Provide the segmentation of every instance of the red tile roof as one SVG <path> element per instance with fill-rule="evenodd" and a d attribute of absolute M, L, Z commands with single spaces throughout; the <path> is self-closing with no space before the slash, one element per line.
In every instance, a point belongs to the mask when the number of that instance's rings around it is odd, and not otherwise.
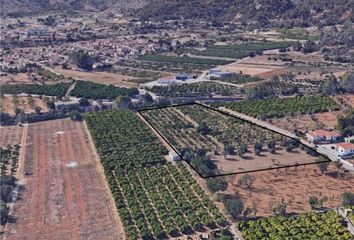
<path fill-rule="evenodd" d="M 308 133 L 309 135 L 314 137 L 317 136 L 334 137 L 340 137 L 341 135 L 341 134 L 335 131 L 318 130 L 313 130 L 315 131 L 312 131 Z"/>
<path fill-rule="evenodd" d="M 350 143 L 342 142 L 343 143 L 338 143 L 337 146 L 342 147 L 342 148 L 347 150 L 350 149 L 354 149 L 354 144 Z"/>

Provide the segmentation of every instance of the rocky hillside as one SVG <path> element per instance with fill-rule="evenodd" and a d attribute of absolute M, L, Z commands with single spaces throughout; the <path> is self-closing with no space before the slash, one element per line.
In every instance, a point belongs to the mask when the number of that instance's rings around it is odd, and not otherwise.
<path fill-rule="evenodd" d="M 183 19 L 194 18 L 205 19 L 211 21 L 222 21 L 237 20 L 246 22 L 253 21 L 258 21 L 263 22 L 265 26 L 269 20 L 293 20 L 302 21 L 309 24 L 316 24 L 326 20 L 325 25 L 344 22 L 347 18 L 354 22 L 354 0 L 171 0 L 167 1 L 161 0 L 152 0 L 152 3 L 143 8 L 138 10 L 137 13 L 143 19 Z"/>
<path fill-rule="evenodd" d="M 132 14 L 142 19 L 164 20 L 177 19 L 201 19 L 211 21 L 226 21 L 235 20 L 242 21 L 246 23 L 254 21 L 261 23 L 261 26 L 267 26 L 272 19 L 277 21 L 281 20 L 302 22 L 303 25 L 310 24 L 316 25 L 319 24 L 330 25 L 343 22 L 349 19 L 354 22 L 354 0 L 48 0 L 2 0 L 2 14 L 13 15 L 20 15 L 32 13 L 41 13 L 46 11 L 59 10 L 101 11 L 106 10 L 121 12 L 128 14 Z"/>
<path fill-rule="evenodd" d="M 149 0 L 1 0 L 1 14 L 11 16 L 21 16 L 25 15 L 43 13 L 45 12 L 62 10 L 68 12 L 77 10 L 78 11 L 103 11 L 108 9 L 113 10 L 120 11 L 124 11 L 133 9 L 142 8 Z"/>

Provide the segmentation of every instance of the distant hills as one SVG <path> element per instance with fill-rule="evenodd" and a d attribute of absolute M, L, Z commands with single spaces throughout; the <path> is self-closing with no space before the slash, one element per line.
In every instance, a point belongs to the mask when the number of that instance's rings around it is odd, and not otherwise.
<path fill-rule="evenodd" d="M 323 23 L 326 25 L 330 25 L 343 22 L 349 19 L 354 22 L 354 0 L 48 0 L 2 0 L 2 14 L 9 15 L 21 15 L 45 12 L 45 11 L 62 10 L 69 11 L 73 10 L 86 11 L 115 11 L 139 17 L 139 18 L 149 20 L 199 19 L 211 21 L 230 21 L 234 20 L 247 22 L 254 21 L 260 22 L 266 26 L 270 20 L 290 20 L 301 21 L 305 24 L 314 24 Z"/>
<path fill-rule="evenodd" d="M 53 11 L 59 11 L 61 10 L 66 12 L 77 11 L 93 11 L 95 12 L 108 10 L 113 11 L 122 11 L 136 9 L 142 7 L 150 1 L 144 0 L 1 0 L 1 14 L 11 16 L 21 16 L 42 13 Z"/>

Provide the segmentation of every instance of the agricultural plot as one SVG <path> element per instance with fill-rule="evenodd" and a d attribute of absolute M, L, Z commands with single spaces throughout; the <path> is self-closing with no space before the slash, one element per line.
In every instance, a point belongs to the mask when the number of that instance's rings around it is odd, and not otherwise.
<path fill-rule="evenodd" d="M 340 215 L 333 210 L 329 210 L 328 212 L 319 214 L 317 213 L 308 213 L 290 217 L 276 217 L 262 218 L 257 220 L 245 222 L 240 222 L 238 226 L 242 233 L 245 240 L 258 239 L 329 239 L 348 240 L 353 239 L 353 237 L 346 228 L 342 226 L 342 219 Z"/>
<path fill-rule="evenodd" d="M 170 106 L 172 107 L 145 110 L 140 112 L 153 127 L 159 131 L 180 154 L 184 160 L 188 161 L 202 177 L 206 177 L 271 169 L 310 164 L 315 163 L 317 153 L 301 144 L 297 141 L 273 131 L 269 130 L 210 108 L 197 104 L 188 104 L 190 105 Z"/>
<path fill-rule="evenodd" d="M 114 209 L 114 205 L 104 178 L 104 174 L 92 144 L 90 145 L 89 135 L 85 128 L 83 123 L 67 119 L 29 124 L 25 145 L 20 147 L 24 152 L 24 164 L 23 168 L 25 175 L 21 175 L 24 185 L 11 215 L 16 220 L 8 222 L 2 237 L 7 240 L 18 239 L 96 239 L 125 239 L 123 231 Z"/>
<path fill-rule="evenodd" d="M 91 99 L 114 99 L 119 96 L 129 96 L 131 97 L 139 93 L 137 89 L 135 88 L 130 88 L 116 87 L 112 85 L 108 85 L 95 83 L 86 81 L 76 81 L 75 88 L 71 91 L 70 95 L 77 97 Z"/>
<path fill-rule="evenodd" d="M 46 85 L 31 84 L 13 85 L 5 85 L 1 86 L 1 94 L 18 94 L 23 93 L 41 95 L 56 96 L 60 97 L 64 96 L 71 84 L 72 83 L 56 83 L 58 84 Z"/>
<path fill-rule="evenodd" d="M 1 100 L 1 112 L 4 113 L 11 115 L 15 115 L 16 113 L 16 109 L 20 109 L 24 111 L 24 113 L 33 113 L 37 111 L 35 110 L 42 112 L 48 112 L 49 110 L 46 104 L 43 100 L 38 97 L 28 96 L 19 96 L 13 95 L 15 96 L 4 96 Z"/>
<path fill-rule="evenodd" d="M 139 60 L 150 61 L 163 62 L 180 63 L 184 63 L 198 65 L 205 65 L 209 66 L 220 65 L 231 63 L 231 61 L 224 60 L 210 59 L 201 58 L 183 57 L 174 56 L 158 55 L 142 55 L 144 56 L 140 56 Z"/>
<path fill-rule="evenodd" d="M 215 78 L 216 77 L 211 77 L 211 80 L 216 80 L 222 82 L 237 84 L 241 84 L 258 82 L 264 80 L 264 79 L 258 77 L 254 77 L 246 74 L 239 74 L 233 73 L 229 75 L 228 76 Z"/>
<path fill-rule="evenodd" d="M 115 200 L 118 211 L 123 223 L 127 239 L 165 239 L 208 232 L 213 228 L 226 228 L 228 223 L 182 163 L 178 164 L 167 163 L 164 157 L 167 153 L 159 140 L 143 122 L 131 111 L 116 110 L 87 114 L 86 119 L 101 158 L 110 187 Z"/>
<path fill-rule="evenodd" d="M 249 215 L 250 218 L 257 217 L 266 217 L 274 215 L 274 210 L 280 203 L 284 202 L 286 206 L 286 213 L 291 214 L 295 213 L 298 214 L 315 210 L 309 203 L 310 197 L 316 197 L 319 199 L 324 196 L 327 200 L 322 203 L 324 208 L 335 208 L 343 204 L 343 200 L 342 195 L 344 190 L 350 192 L 354 192 L 354 175 L 350 172 L 346 172 L 342 169 L 338 169 L 334 164 L 313 164 L 309 165 L 249 173 L 225 177 L 225 179 L 228 183 L 226 193 L 232 194 L 236 193 L 240 195 L 244 203 L 244 209 L 248 208 L 253 209 Z"/>
<path fill-rule="evenodd" d="M 261 100 L 249 100 L 240 102 L 220 103 L 215 104 L 214 106 L 222 106 L 241 113 L 260 118 L 276 118 L 283 117 L 287 115 L 292 116 L 298 114 L 303 114 L 318 113 L 339 110 L 340 108 L 339 104 L 330 97 L 326 96 L 321 96 L 305 96 L 290 98 L 280 98 Z"/>
<path fill-rule="evenodd" d="M 238 94 L 241 94 L 241 89 L 237 87 L 218 83 L 206 82 L 201 83 L 181 84 L 166 86 L 153 86 L 150 90 L 160 96 L 167 97 L 210 97 L 214 95 L 226 96 L 230 96 Z"/>
<path fill-rule="evenodd" d="M 252 53 L 275 49 L 284 48 L 290 47 L 292 44 L 288 42 L 253 42 L 249 43 L 235 45 L 218 45 L 212 46 L 204 50 L 189 50 L 190 54 L 196 55 L 214 57 L 234 58 L 236 59 L 243 58 L 248 56 Z"/>
<path fill-rule="evenodd" d="M 0 129 L 0 146 L 15 145 L 21 144 L 20 143 L 23 132 L 22 127 L 16 126 L 1 126 Z"/>

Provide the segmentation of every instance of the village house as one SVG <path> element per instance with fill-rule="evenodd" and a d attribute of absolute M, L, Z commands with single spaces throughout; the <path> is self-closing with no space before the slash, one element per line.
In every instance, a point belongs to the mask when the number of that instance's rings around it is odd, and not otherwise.
<path fill-rule="evenodd" d="M 343 138 L 342 137 L 341 134 L 335 131 L 318 130 L 314 130 L 307 133 L 306 134 L 307 139 L 311 142 L 319 142 L 323 141 L 328 142 L 334 142 L 338 141 Z"/>
<path fill-rule="evenodd" d="M 337 151 L 339 156 L 349 156 L 354 155 L 354 144 L 350 143 L 343 142 L 341 143 L 336 144 L 336 151 Z"/>

